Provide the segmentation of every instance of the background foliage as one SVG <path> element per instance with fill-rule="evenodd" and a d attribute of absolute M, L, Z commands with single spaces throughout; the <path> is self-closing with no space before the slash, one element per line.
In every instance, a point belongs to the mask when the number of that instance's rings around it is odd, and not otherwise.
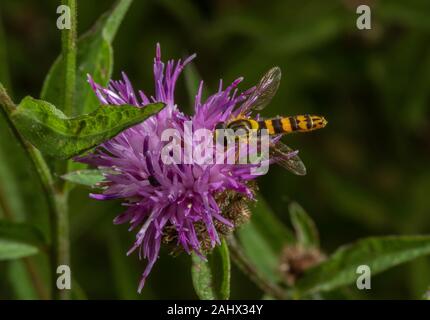
<path fill-rule="evenodd" d="M 242 88 L 253 85 L 266 70 L 278 64 L 284 73 L 281 87 L 271 106 L 264 111 L 264 116 L 287 115 L 309 112 L 325 115 L 329 122 L 327 128 L 314 134 L 292 136 L 284 139 L 300 151 L 301 157 L 309 169 L 306 177 L 296 177 L 276 167 L 271 168 L 269 174 L 259 180 L 263 204 L 257 205 L 255 217 L 269 215 L 284 222 L 286 229 L 278 230 L 256 222 L 246 228 L 260 228 L 262 237 L 277 244 L 266 243 L 273 251 L 267 251 L 263 239 L 249 238 L 249 232 L 240 232 L 239 237 L 243 243 L 254 243 L 267 253 L 264 259 L 254 258 L 269 275 L 278 261 L 279 239 L 288 239 L 292 228 L 287 208 L 293 199 L 301 204 L 317 224 L 322 251 L 330 254 L 341 245 L 369 236 L 427 234 L 430 230 L 430 152 L 429 91 L 430 83 L 430 2 L 423 0 L 388 0 L 368 1 L 372 8 L 372 31 L 359 31 L 355 26 L 357 1 L 295 1 L 291 0 L 253 1 L 238 0 L 198 1 L 143 0 L 133 2 L 113 42 L 114 58 L 113 78 L 119 78 L 121 70 L 125 70 L 137 88 L 152 89 L 152 62 L 156 42 L 161 42 L 164 58 L 180 57 L 195 52 L 199 53 L 194 65 L 206 83 L 206 93 L 216 88 L 220 77 L 229 82 L 241 75 L 245 77 Z M 115 202 L 103 203 L 89 200 L 87 188 L 75 188 L 71 196 L 72 273 L 77 282 L 73 293 L 75 297 L 106 298 L 196 298 L 192 285 L 189 256 L 171 257 L 163 252 L 141 296 L 135 290 L 143 267 L 135 255 L 127 258 L 125 254 L 133 239 L 124 226 L 112 226 L 112 218 L 123 209 Z M 61 48 L 59 32 L 55 27 L 57 1 L 3 0 L 0 5 L 0 79 L 17 102 L 27 95 L 40 97 L 42 81 Z M 13 212 L 15 221 L 32 223 L 49 239 L 47 209 L 38 180 L 2 119 L 0 123 L 0 216 L 6 218 Z M 420 298 L 430 284 L 430 258 L 424 257 L 394 268 L 372 278 L 372 290 L 360 291 L 353 286 L 331 292 L 331 297 L 369 299 L 378 298 Z M 32 298 L 45 294 L 43 288 L 36 291 L 26 270 L 28 265 L 43 275 L 41 281 L 48 281 L 46 256 L 39 254 L 28 258 L 0 263 L 0 298 Z M 111 7 L 113 1 L 79 1 L 78 34 L 85 32 L 101 14 Z M 261 298 L 263 293 L 232 264 L 231 298 Z M 185 81 L 180 81 L 177 97 L 182 109 L 191 111 Z"/>

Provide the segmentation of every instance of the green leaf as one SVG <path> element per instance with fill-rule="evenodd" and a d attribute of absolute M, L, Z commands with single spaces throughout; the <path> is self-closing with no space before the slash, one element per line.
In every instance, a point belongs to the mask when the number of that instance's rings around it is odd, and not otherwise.
<path fill-rule="evenodd" d="M 49 239 L 49 219 L 47 213 L 48 208 L 45 197 L 40 195 L 44 192 L 37 173 L 34 169 L 34 165 L 29 157 L 22 144 L 20 144 L 12 130 L 10 121 L 4 112 L 0 112 L 0 206 L 0 217 L 17 222 L 27 221 L 27 222 L 37 226 Z M 5 90 L 1 91 L 5 94 Z M 3 89 L 0 83 L 0 88 Z"/>
<path fill-rule="evenodd" d="M 210 300 L 221 299 L 225 300 L 229 299 L 230 293 L 230 260 L 228 247 L 225 240 L 223 238 L 221 245 L 216 247 L 212 253 L 207 256 L 208 261 L 204 261 L 194 253 L 192 256 L 192 277 L 195 290 L 200 299 L 205 300 Z"/>
<path fill-rule="evenodd" d="M 327 260 L 314 268 L 308 270 L 298 282 L 296 288 L 299 295 L 323 291 L 327 291 L 332 290 L 341 286 L 352 284 L 357 280 L 358 275 L 356 272 L 358 266 L 363 265 L 369 266 L 372 276 L 390 268 L 409 261 L 424 255 L 430 254 L 430 236 L 389 236 L 385 237 L 373 237 L 364 239 L 357 242 L 340 248 Z"/>
<path fill-rule="evenodd" d="M 293 233 L 280 221 L 268 206 L 262 197 L 258 197 L 256 206 L 252 211 L 251 220 L 240 228 L 237 232 L 241 245 L 246 256 L 259 270 L 267 279 L 273 283 L 280 281 L 277 270 L 279 262 L 279 256 L 283 247 L 288 243 L 292 243 L 294 239 Z"/>
<path fill-rule="evenodd" d="M 104 181 L 104 176 L 102 171 L 98 169 L 89 169 L 85 170 L 80 170 L 71 172 L 64 175 L 62 177 L 64 180 L 77 184 L 93 187 L 97 184 L 103 181 Z"/>
<path fill-rule="evenodd" d="M 62 112 L 46 101 L 34 99 L 30 97 L 25 97 L 18 107 L 12 114 L 12 119 L 18 129 L 25 137 L 29 141 L 43 153 L 57 158 L 66 159 L 77 155 L 96 146 L 106 140 L 110 139 L 124 130 L 143 121 L 154 114 L 160 111 L 165 105 L 161 103 L 149 104 L 143 108 L 139 108 L 129 105 L 115 106 L 103 105 L 93 112 L 89 114 L 71 118 L 67 118 Z"/>
<path fill-rule="evenodd" d="M 269 206 L 265 200 L 265 199 L 260 196 L 257 199 L 256 205 L 252 212 L 251 223 L 253 223 L 257 229 L 260 234 L 268 241 L 269 245 L 275 252 L 279 252 L 282 250 L 286 243 L 290 243 L 294 241 L 294 236 L 291 230 L 284 225 L 275 214 Z"/>
<path fill-rule="evenodd" d="M 38 253 L 39 251 L 37 247 L 29 244 L 12 241 L 0 239 L 0 261 L 7 260 L 16 259 L 33 255 Z"/>
<path fill-rule="evenodd" d="M 133 0 L 119 0 L 111 11 L 104 14 L 88 32 L 78 39 L 76 82 L 75 107 L 75 115 L 86 113 L 93 111 L 98 107 L 98 101 L 87 81 L 87 74 L 91 75 L 95 81 L 101 85 L 106 86 L 111 76 L 113 65 L 113 51 L 111 45 L 121 22 L 130 5 Z M 59 100 L 60 96 L 64 67 L 63 57 L 59 56 L 52 66 L 44 82 L 41 94 L 41 98 L 59 106 L 61 101 Z"/>
<path fill-rule="evenodd" d="M 243 251 L 246 256 L 268 281 L 275 283 L 280 280 L 278 273 L 276 272 L 279 262 L 279 256 L 277 252 L 273 250 L 273 249 L 268 242 L 256 228 L 255 223 L 250 222 L 239 229 L 238 234 Z"/>
<path fill-rule="evenodd" d="M 37 229 L 30 225 L 22 223 L 16 223 L 0 220 L 0 260 L 7 260 L 16 259 L 28 256 L 33 255 L 39 252 L 38 247 L 44 246 L 44 240 L 42 234 Z"/>
<path fill-rule="evenodd" d="M 319 247 L 319 238 L 318 231 L 314 222 L 301 206 L 297 203 L 294 202 L 290 204 L 289 209 L 291 220 L 295 230 L 298 243 L 305 247 Z"/>

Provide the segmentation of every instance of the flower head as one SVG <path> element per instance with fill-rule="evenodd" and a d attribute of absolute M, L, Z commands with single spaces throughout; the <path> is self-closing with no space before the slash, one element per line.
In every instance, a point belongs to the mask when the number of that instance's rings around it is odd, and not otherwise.
<path fill-rule="evenodd" d="M 162 138 L 164 130 L 174 128 L 183 131 L 185 122 L 192 121 L 193 130 L 202 129 L 213 130 L 218 122 L 226 121 L 231 115 L 239 113 L 239 105 L 252 90 L 239 94 L 237 86 L 243 79 L 238 79 L 224 89 L 221 81 L 219 90 L 202 102 L 203 81 L 201 83 L 195 98 L 195 113 L 191 116 L 186 115 L 179 110 L 174 97 L 176 83 L 183 69 L 196 56 L 193 55 L 183 61 L 170 60 L 166 64 L 162 62 L 160 48 L 157 44 L 154 66 L 155 95 L 149 96 L 142 91 L 135 92 L 127 76 L 123 72 L 121 81 L 111 81 L 107 88 L 98 85 L 89 76 L 89 82 L 101 103 L 118 105 L 129 104 L 141 107 L 153 102 L 162 102 L 167 105 L 162 111 L 140 124 L 126 130 L 114 138 L 102 144 L 94 151 L 77 160 L 101 168 L 111 168 L 105 175 L 107 182 L 102 194 L 91 194 L 92 198 L 99 200 L 122 199 L 126 210 L 115 218 L 114 223 L 119 224 L 128 222 L 131 230 L 137 230 L 136 239 L 128 253 L 138 250 L 140 258 L 146 259 L 147 263 L 139 287 L 139 292 L 143 288 L 145 281 L 158 257 L 161 244 L 165 243 L 179 247 L 188 253 L 195 252 L 203 258 L 205 252 L 220 243 L 220 233 L 235 227 L 234 210 L 229 207 L 229 201 L 234 200 L 243 206 L 244 199 L 253 199 L 253 188 L 250 181 L 256 177 L 249 170 L 252 165 L 218 164 L 165 164 L 162 160 L 162 152 L 165 145 Z"/>

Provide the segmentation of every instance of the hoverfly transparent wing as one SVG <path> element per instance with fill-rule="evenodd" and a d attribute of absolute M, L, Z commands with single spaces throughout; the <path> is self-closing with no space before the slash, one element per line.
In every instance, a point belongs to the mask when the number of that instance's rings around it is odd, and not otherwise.
<path fill-rule="evenodd" d="M 297 154 L 297 152 L 292 149 L 285 144 L 279 141 L 279 142 L 271 144 L 269 153 L 271 158 L 273 162 L 283 167 L 288 170 L 297 175 L 306 175 L 306 168 L 302 161 Z"/>
<path fill-rule="evenodd" d="M 253 110 L 261 110 L 267 106 L 270 102 L 276 93 L 280 83 L 281 77 L 281 71 L 279 67 L 273 67 L 262 77 L 259 83 L 253 92 L 241 106 L 241 114 L 244 115 Z"/>

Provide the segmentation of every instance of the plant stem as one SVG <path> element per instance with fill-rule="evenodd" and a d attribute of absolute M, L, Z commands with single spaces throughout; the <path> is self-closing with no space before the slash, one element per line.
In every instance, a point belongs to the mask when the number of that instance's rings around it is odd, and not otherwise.
<path fill-rule="evenodd" d="M 64 78 L 62 102 L 63 111 L 67 115 L 71 116 L 73 113 L 75 87 L 76 67 L 76 55 L 77 51 L 76 47 L 77 23 L 76 14 L 77 10 L 76 5 L 76 0 L 62 0 L 62 4 L 68 6 L 70 9 L 70 29 L 62 29 L 62 56 L 64 63 Z"/>
<path fill-rule="evenodd" d="M 27 142 L 21 137 L 23 144 L 29 155 L 41 180 L 47 199 L 49 208 L 51 225 L 51 236 L 52 240 L 51 249 L 51 265 L 52 297 L 55 299 L 65 300 L 70 298 L 70 290 L 59 290 L 56 285 L 56 281 L 57 275 L 56 271 L 59 265 L 65 265 L 70 266 L 69 245 L 69 236 L 67 206 L 67 196 L 56 188 L 56 185 L 49 168 L 41 153 L 33 146 Z"/>
<path fill-rule="evenodd" d="M 63 29 L 61 32 L 61 37 L 62 49 L 61 54 L 63 62 L 63 81 L 61 103 L 61 107 L 64 113 L 69 116 L 73 116 L 75 111 L 74 105 L 74 101 L 76 85 L 77 46 L 76 42 L 77 38 L 77 7 L 76 0 L 62 0 L 61 3 L 70 9 L 70 29 Z M 60 175 L 67 173 L 71 165 L 70 161 L 57 161 L 55 164 L 55 170 Z M 67 198 L 68 189 L 66 181 L 59 181 L 59 188 L 65 193 Z"/>
<path fill-rule="evenodd" d="M 257 269 L 248 259 L 243 252 L 240 246 L 232 234 L 227 239 L 232 259 L 243 272 L 250 277 L 253 282 L 264 292 L 270 296 L 279 300 L 283 300 L 287 298 L 287 295 L 284 289 L 275 284 L 268 282 L 264 277 Z"/>
<path fill-rule="evenodd" d="M 58 265 L 70 265 L 69 248 L 69 237 L 67 209 L 67 199 L 65 195 L 57 189 L 55 181 L 45 160 L 39 151 L 35 147 L 25 140 L 23 136 L 19 133 L 13 123 L 11 116 L 16 107 L 0 83 L 0 104 L 12 131 L 26 152 L 34 166 L 43 187 L 49 210 L 51 225 L 51 235 L 52 239 L 51 252 L 51 266 L 52 294 L 55 299 L 68 299 L 70 294 L 69 290 L 59 290 L 56 286 L 56 280 L 57 276 L 56 272 Z"/>
<path fill-rule="evenodd" d="M 11 116 L 16 107 L 7 94 L 4 88 L 0 84 L 0 103 L 11 128 L 30 158 L 37 172 L 43 186 L 48 204 L 50 213 L 52 245 L 51 248 L 51 269 L 52 295 L 54 299 L 70 299 L 70 290 L 59 290 L 56 285 L 57 274 L 56 273 L 58 266 L 63 265 L 70 266 L 69 233 L 69 227 L 67 201 L 68 195 L 64 189 L 62 183 L 56 184 L 50 169 L 40 152 L 33 146 L 25 140 L 15 127 L 12 121 Z M 70 28 L 62 30 L 62 57 L 64 60 L 64 78 L 62 98 L 62 106 L 65 114 L 72 115 L 73 111 L 75 87 L 76 67 L 76 5 L 76 0 L 63 0 L 62 4 L 68 6 L 70 10 L 70 17 L 71 21 Z M 61 170 L 66 170 L 67 164 L 61 165 Z"/>
<path fill-rule="evenodd" d="M 74 112 L 74 102 L 76 79 L 76 63 L 77 49 L 76 45 L 77 31 L 77 7 L 76 0 L 62 0 L 62 4 L 67 6 L 70 10 L 70 29 L 66 29 L 62 30 L 62 58 L 64 62 L 64 77 L 62 103 L 62 109 L 66 115 L 72 116 Z M 65 183 L 60 181 L 57 186 L 58 191 L 54 189 L 53 195 L 56 207 L 54 211 L 55 215 L 53 222 L 53 232 L 55 232 L 55 240 L 53 244 L 55 248 L 55 258 L 56 268 L 60 265 L 65 265 L 70 266 L 69 220 L 68 213 L 68 192 Z M 70 298 L 70 290 L 58 290 L 55 283 L 53 282 L 54 298 L 63 300 Z M 62 162 L 57 167 L 60 174 L 67 172 L 68 162 Z"/>

